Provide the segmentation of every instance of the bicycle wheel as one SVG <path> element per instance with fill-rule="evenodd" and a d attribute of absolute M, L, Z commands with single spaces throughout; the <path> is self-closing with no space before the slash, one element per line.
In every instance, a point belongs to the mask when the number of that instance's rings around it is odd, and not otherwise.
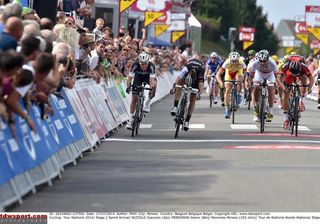
<path fill-rule="evenodd" d="M 264 132 L 265 118 L 265 110 L 264 112 L 265 108 L 265 100 L 263 95 L 261 98 L 261 99 L 260 116 L 259 114 L 260 118 L 260 133 L 263 133 Z"/>
<path fill-rule="evenodd" d="M 131 132 L 132 130 L 131 137 L 134 137 L 136 129 L 138 122 L 137 112 L 134 116 L 134 120 L 132 125 L 132 129 Z"/>
<path fill-rule="evenodd" d="M 251 100 L 251 88 L 249 88 L 247 95 L 248 93 L 247 98 L 247 102 L 248 100 L 247 104 L 248 102 L 248 110 L 250 110 L 251 102 L 252 98 Z"/>
<path fill-rule="evenodd" d="M 184 117 L 185 103 L 186 105 L 185 100 L 182 100 L 180 104 L 180 107 L 179 107 L 175 121 L 175 125 L 176 129 L 174 138 L 177 138 L 180 130 L 180 126 L 181 126 L 184 120 Z"/>
<path fill-rule="evenodd" d="M 232 89 L 231 100 L 232 117 L 232 124 L 234 124 L 235 118 L 236 102 L 236 93 L 235 89 Z"/>
<path fill-rule="evenodd" d="M 140 124 L 143 118 L 143 108 L 144 102 L 143 102 L 144 100 L 143 99 L 139 99 L 139 106 L 138 110 L 139 108 L 138 113 L 138 119 L 136 127 L 136 135 L 138 135 L 138 131 L 140 126 Z"/>
<path fill-rule="evenodd" d="M 294 114 L 294 121 L 295 135 L 297 138 L 298 133 L 299 117 L 299 98 L 297 97 L 295 97 L 295 101 Z"/>
<path fill-rule="evenodd" d="M 211 109 L 213 102 L 213 96 L 211 94 L 209 97 L 209 106 Z"/>
<path fill-rule="evenodd" d="M 294 102 L 295 102 L 293 97 L 290 97 L 289 104 L 288 119 L 289 117 L 289 130 L 291 135 L 293 135 L 294 131 L 294 106 L 295 108 Z"/>

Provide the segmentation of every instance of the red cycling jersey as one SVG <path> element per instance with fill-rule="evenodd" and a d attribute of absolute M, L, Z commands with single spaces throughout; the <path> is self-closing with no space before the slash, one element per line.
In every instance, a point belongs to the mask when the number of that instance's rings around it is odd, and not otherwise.
<path fill-rule="evenodd" d="M 282 76 L 284 76 L 284 82 L 288 84 L 292 84 L 293 83 L 295 79 L 295 76 L 293 76 L 289 69 L 289 66 L 290 62 L 294 61 L 298 61 L 300 62 L 302 66 L 300 74 L 297 76 L 296 77 L 302 77 L 303 75 L 310 76 L 311 74 L 311 73 L 307 66 L 303 57 L 299 55 L 291 55 L 293 56 L 289 56 L 286 61 L 282 68 L 281 73 Z"/>

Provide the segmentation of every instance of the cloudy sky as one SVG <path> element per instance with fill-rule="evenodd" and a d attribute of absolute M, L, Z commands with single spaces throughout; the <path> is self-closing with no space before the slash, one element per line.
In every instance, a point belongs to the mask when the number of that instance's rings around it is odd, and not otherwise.
<path fill-rule="evenodd" d="M 305 13 L 305 5 L 311 5 L 320 6 L 320 1 L 318 0 L 257 0 L 257 4 L 262 6 L 264 10 L 264 12 L 268 14 L 268 19 L 272 24 L 273 22 L 275 29 L 279 23 L 281 19 L 291 19 L 293 20 L 296 15 L 304 15 Z"/>

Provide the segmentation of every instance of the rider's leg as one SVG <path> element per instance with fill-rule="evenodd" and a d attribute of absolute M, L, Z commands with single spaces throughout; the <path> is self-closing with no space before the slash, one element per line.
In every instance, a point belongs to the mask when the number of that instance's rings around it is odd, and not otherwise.
<path fill-rule="evenodd" d="M 282 97 L 283 97 L 282 101 L 283 107 L 283 120 L 284 120 L 283 124 L 283 128 L 288 129 L 289 125 L 288 117 L 289 101 L 289 95 L 290 95 L 289 91 L 286 91 L 282 93 Z"/>
<path fill-rule="evenodd" d="M 183 89 L 179 88 L 176 87 L 174 102 L 174 107 L 177 107 L 181 96 L 181 92 L 182 90 Z M 178 77 L 176 81 L 176 85 L 184 86 L 182 85 L 184 85 L 184 80 L 182 78 Z"/>
<path fill-rule="evenodd" d="M 243 75 L 237 75 L 236 80 L 238 81 L 237 92 L 237 100 L 236 98 L 237 102 L 237 106 L 239 106 L 241 102 L 242 98 L 241 94 L 242 88 L 243 84 L 242 86 L 243 80 Z"/>

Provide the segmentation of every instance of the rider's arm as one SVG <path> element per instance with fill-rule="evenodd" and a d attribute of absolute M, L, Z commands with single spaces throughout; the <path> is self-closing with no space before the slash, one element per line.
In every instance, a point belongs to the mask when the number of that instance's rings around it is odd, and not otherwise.
<path fill-rule="evenodd" d="M 284 91 L 285 89 L 284 83 L 283 80 L 284 76 L 283 78 L 283 74 L 280 74 L 276 75 L 277 86 Z"/>
<path fill-rule="evenodd" d="M 225 71 L 226 70 L 222 67 L 220 68 L 219 69 L 216 75 L 217 82 L 219 83 L 219 86 L 223 86 L 223 82 L 221 76 Z"/>

